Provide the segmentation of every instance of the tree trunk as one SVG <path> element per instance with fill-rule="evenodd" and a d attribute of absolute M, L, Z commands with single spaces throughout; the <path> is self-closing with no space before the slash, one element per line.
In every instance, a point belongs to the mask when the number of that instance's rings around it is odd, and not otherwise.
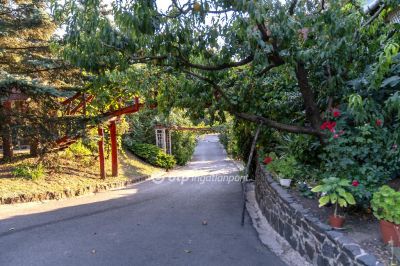
<path fill-rule="evenodd" d="M 309 85 L 307 73 L 303 62 L 297 62 L 296 75 L 301 94 L 303 99 L 307 118 L 311 124 L 311 125 L 315 130 L 319 130 L 321 123 L 320 111 L 315 101 L 315 98 L 312 90 Z"/>
<path fill-rule="evenodd" d="M 3 158 L 6 159 L 10 159 L 13 157 L 13 153 L 12 134 L 11 129 L 9 125 L 6 125 L 2 127 L 3 131 L 2 129 L 1 135 L 3 144 Z"/>
<path fill-rule="evenodd" d="M 3 158 L 7 160 L 11 159 L 13 156 L 13 144 L 12 131 L 10 125 L 11 122 L 10 113 L 9 113 L 12 107 L 11 102 L 7 101 L 2 104 L 0 102 L 0 116 L 4 121 L 0 127 L 1 132 L 1 136 L 3 144 Z"/>
<path fill-rule="evenodd" d="M 37 157 L 39 154 L 39 143 L 38 139 L 35 138 L 31 140 L 30 147 L 30 155 L 33 156 Z"/>

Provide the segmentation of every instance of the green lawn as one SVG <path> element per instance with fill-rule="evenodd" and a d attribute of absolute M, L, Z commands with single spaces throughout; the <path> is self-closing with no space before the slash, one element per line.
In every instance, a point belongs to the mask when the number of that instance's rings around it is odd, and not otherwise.
<path fill-rule="evenodd" d="M 119 173 L 119 177 L 111 177 L 111 167 L 110 158 L 106 162 L 107 179 L 103 180 L 99 178 L 99 170 L 98 161 L 94 158 L 88 161 L 80 158 L 64 158 L 62 154 L 54 154 L 46 158 L 43 162 L 45 168 L 45 172 L 43 177 L 35 181 L 24 178 L 18 178 L 13 176 L 12 171 L 21 164 L 35 164 L 38 159 L 28 158 L 23 156 L 19 156 L 12 162 L 0 164 L 0 203 L 32 201 L 44 199 L 56 199 L 76 195 L 76 196 L 121 185 L 144 176 L 148 176 L 161 170 L 142 161 L 128 152 L 120 154 Z"/>

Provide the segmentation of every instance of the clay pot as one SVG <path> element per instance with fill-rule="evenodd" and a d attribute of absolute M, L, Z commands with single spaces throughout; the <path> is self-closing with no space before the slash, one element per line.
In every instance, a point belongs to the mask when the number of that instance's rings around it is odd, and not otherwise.
<path fill-rule="evenodd" d="M 397 225 L 391 222 L 386 221 L 384 220 L 380 220 L 380 229 L 382 238 L 384 243 L 386 244 L 392 241 L 393 241 L 393 246 L 398 247 L 400 246 L 400 225 Z"/>
<path fill-rule="evenodd" d="M 343 216 L 339 216 L 331 215 L 329 218 L 329 224 L 334 228 L 342 228 L 345 221 L 345 218 Z"/>

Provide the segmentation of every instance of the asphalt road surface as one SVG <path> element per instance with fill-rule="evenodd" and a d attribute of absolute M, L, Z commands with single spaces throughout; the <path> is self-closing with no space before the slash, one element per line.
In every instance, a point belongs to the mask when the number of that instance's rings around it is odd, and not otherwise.
<path fill-rule="evenodd" d="M 41 203 L 30 203 L 11 206 L 0 206 L 0 266 L 16 265 L 52 265 L 186 265 L 286 265 L 261 243 L 248 218 L 244 227 L 240 226 L 242 201 L 241 183 L 232 180 L 238 173 L 233 163 L 227 159 L 216 135 L 209 135 L 200 140 L 191 163 L 180 169 L 172 171 L 162 178 L 147 181 L 122 189 L 71 199 Z"/>

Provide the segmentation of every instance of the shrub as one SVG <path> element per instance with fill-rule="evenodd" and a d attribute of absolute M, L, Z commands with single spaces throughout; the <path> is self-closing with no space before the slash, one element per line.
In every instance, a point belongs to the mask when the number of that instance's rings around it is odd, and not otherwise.
<path fill-rule="evenodd" d="M 172 135 L 172 153 L 174 156 L 178 165 L 185 165 L 191 158 L 194 152 L 196 145 L 196 143 L 195 134 L 187 132 L 173 132 Z"/>
<path fill-rule="evenodd" d="M 193 125 L 190 120 L 186 118 L 181 110 L 176 109 L 166 117 L 155 109 L 151 110 L 144 110 L 128 118 L 127 121 L 131 129 L 129 133 L 124 135 L 124 144 L 133 142 L 140 143 L 156 144 L 156 140 L 154 132 L 154 126 L 158 124 L 187 126 L 189 127 Z M 191 158 L 196 145 L 195 138 L 195 134 L 190 132 L 172 131 L 171 134 L 172 144 L 172 153 L 178 165 L 185 165 Z"/>
<path fill-rule="evenodd" d="M 268 170 L 276 175 L 281 178 L 297 179 L 299 176 L 298 165 L 294 157 L 290 155 L 283 156 L 279 158 L 277 156 L 275 153 L 270 153 L 268 157 L 266 158 L 270 158 L 270 162 L 266 166 Z"/>
<path fill-rule="evenodd" d="M 131 143 L 126 143 L 127 146 L 129 150 L 133 152 L 133 153 L 147 162 L 153 165 L 167 169 L 169 169 L 173 168 L 176 163 L 175 159 L 172 155 L 166 154 L 163 150 L 156 146 L 151 144 L 133 142 Z"/>
<path fill-rule="evenodd" d="M 248 158 L 253 138 L 254 127 L 251 123 L 235 120 L 229 120 L 223 126 L 219 138 L 220 141 L 224 146 L 228 154 L 237 159 L 241 159 L 245 161 L 245 163 Z"/>
<path fill-rule="evenodd" d="M 32 181 L 37 181 L 43 178 L 44 174 L 44 168 L 42 164 L 34 165 L 28 164 L 24 164 L 16 167 L 12 172 L 12 173 L 15 177 L 19 177 L 34 180 Z"/>
<path fill-rule="evenodd" d="M 329 140 L 329 144 L 324 147 L 324 151 L 320 156 L 322 163 L 320 167 L 321 176 L 327 176 L 332 175 L 350 180 L 357 180 L 358 184 L 352 187 L 352 191 L 361 206 L 368 207 L 373 193 L 386 182 L 391 179 L 399 168 L 400 152 L 396 145 L 396 130 L 393 131 L 380 125 L 375 125 L 375 122 L 351 128 L 345 124 L 340 125 L 339 120 L 336 129 L 331 135 Z"/>
<path fill-rule="evenodd" d="M 91 164 L 93 160 L 92 156 L 93 154 L 91 150 L 85 145 L 84 146 L 83 142 L 80 140 L 67 147 L 69 148 L 65 150 L 65 156 L 70 159 L 75 158 L 79 158 L 81 162 L 85 165 L 89 165 Z"/>
<path fill-rule="evenodd" d="M 373 213 L 376 218 L 391 222 L 396 224 L 400 224 L 400 192 L 398 192 L 386 185 L 383 185 L 378 191 L 374 193 L 371 202 L 371 206 L 373 210 Z"/>

